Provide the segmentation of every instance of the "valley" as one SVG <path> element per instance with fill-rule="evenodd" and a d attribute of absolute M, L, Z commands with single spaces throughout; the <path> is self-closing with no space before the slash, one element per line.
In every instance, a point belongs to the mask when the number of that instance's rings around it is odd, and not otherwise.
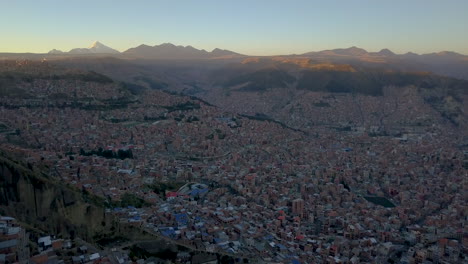
<path fill-rule="evenodd" d="M 218 260 L 259 263 L 289 262 L 318 263 L 339 257 L 351 262 L 398 262 L 409 258 L 410 251 L 437 252 L 444 238 L 461 244 L 466 213 L 463 193 L 467 174 L 467 81 L 434 74 L 370 69 L 354 65 L 273 58 L 235 58 L 187 61 L 133 60 L 94 56 L 32 60 L 5 60 L 0 63 L 0 106 L 2 131 L 0 138 L 2 152 L 52 182 L 60 189 L 73 194 L 86 211 L 67 213 L 67 201 L 51 193 L 32 202 L 31 197 L 21 198 L 26 186 L 14 181 L 18 174 L 2 172 L 2 183 L 8 185 L 1 200 L 4 213 L 28 222 L 31 204 L 41 202 L 39 221 L 30 224 L 66 239 L 76 227 L 76 235 L 91 243 L 117 235 L 127 237 L 127 232 L 110 234 L 108 228 L 133 228 L 135 233 L 126 239 L 140 245 L 130 249 L 132 242 L 123 242 L 119 251 L 123 259 L 151 258 L 151 246 L 142 244 L 138 237 L 153 236 L 189 249 L 174 253 L 172 260 L 181 259 L 194 260 L 197 252 Z M 438 256 L 457 260 L 459 253 Z M 83 221 L 98 221 L 86 224 L 92 229 L 82 229 Z M 34 182 L 29 188 L 45 188 Z M 110 247 L 103 246 L 103 252 L 112 252 Z"/>

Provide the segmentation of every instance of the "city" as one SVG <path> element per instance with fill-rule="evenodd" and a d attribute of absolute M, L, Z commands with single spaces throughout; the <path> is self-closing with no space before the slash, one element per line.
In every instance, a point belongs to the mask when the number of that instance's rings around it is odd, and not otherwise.
<path fill-rule="evenodd" d="M 273 122 L 256 120 L 228 112 L 189 97 L 169 94 L 161 91 L 148 91 L 134 102 L 124 102 L 125 107 L 120 109 L 109 102 L 128 95 L 118 84 L 76 80 L 71 87 L 59 80 L 40 80 L 24 84 L 23 90 L 31 94 L 41 94 L 44 98 L 24 99 L 2 98 L 2 151 L 21 157 L 31 167 L 45 167 L 50 177 L 71 187 L 100 197 L 106 204 L 106 211 L 124 224 L 132 225 L 192 249 L 224 254 L 270 263 L 359 263 L 373 261 L 384 262 L 388 259 L 398 263 L 422 263 L 428 259 L 440 263 L 459 262 L 468 242 L 466 234 L 466 184 L 468 152 L 459 150 L 464 140 L 451 129 L 440 125 L 399 127 L 405 136 L 372 136 L 371 126 L 342 131 L 324 126 L 315 126 L 306 131 L 296 131 Z M 13 65 L 10 61 L 7 66 L 23 72 L 43 70 L 51 71 L 48 62 L 24 62 Z M 433 109 L 423 108 L 415 113 L 402 111 L 399 115 L 416 119 L 426 115 L 435 116 Z M 118 201 L 130 200 L 125 204 Z"/>
<path fill-rule="evenodd" d="M 342 1 L 338 0 L 254 1 L 94 1 L 20 0 L 1 3 L 0 80 L 0 264 L 225 264 L 248 263 L 271 264 L 468 264 L 468 34 L 468 1 Z"/>

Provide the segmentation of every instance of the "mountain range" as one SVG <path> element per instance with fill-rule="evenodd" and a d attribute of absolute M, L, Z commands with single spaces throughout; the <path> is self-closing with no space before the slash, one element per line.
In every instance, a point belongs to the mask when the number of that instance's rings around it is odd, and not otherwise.
<path fill-rule="evenodd" d="M 167 43 L 152 46 L 148 45 L 142 45 L 120 52 L 97 41 L 87 48 L 77 48 L 64 52 L 55 49 L 46 54 L 25 53 L 21 54 L 7 53 L 0 53 L 0 59 L 28 59 L 71 60 L 75 63 L 81 63 L 92 58 L 96 58 L 103 62 L 105 57 L 111 74 L 116 62 L 120 65 L 126 65 L 124 71 L 129 72 L 129 62 L 139 64 L 160 64 L 159 68 L 168 68 L 169 60 L 179 64 L 184 61 L 184 65 L 191 68 L 201 63 L 219 65 L 236 64 L 235 69 L 242 71 L 250 67 L 257 68 L 261 65 L 267 67 L 277 67 L 278 62 L 301 65 L 301 67 L 312 69 L 361 69 L 367 70 L 372 69 L 388 71 L 417 72 L 431 72 L 435 74 L 468 80 L 468 56 L 450 51 L 446 51 L 423 54 L 418 54 L 411 52 L 403 54 L 397 54 L 388 49 L 383 49 L 377 52 L 370 52 L 358 47 L 345 48 L 277 56 L 256 56 L 244 55 L 231 51 L 217 48 L 210 51 L 195 48 L 191 46 L 184 46 Z M 104 67 L 103 63 L 98 66 L 90 65 L 87 67 Z"/>
<path fill-rule="evenodd" d="M 315 117 L 306 113 L 317 113 L 299 110 L 310 108 L 310 99 L 321 108 L 334 104 L 326 97 L 331 95 L 346 99 L 352 105 L 355 95 L 365 100 L 374 101 L 397 95 L 403 99 L 406 93 L 417 93 L 418 98 L 434 109 L 453 125 L 464 127 L 467 123 L 468 110 L 465 105 L 468 98 L 468 56 L 452 52 L 442 52 L 419 55 L 414 53 L 396 54 L 387 48 L 376 52 L 370 52 L 358 47 L 311 52 L 297 55 L 269 56 L 246 56 L 227 50 L 215 49 L 209 52 L 189 46 L 178 46 L 168 43 L 153 46 L 143 45 L 120 52 L 114 50 L 96 41 L 87 49 L 74 49 L 66 53 L 50 52 L 53 54 L 0 54 L 0 58 L 31 58 L 42 61 L 46 60 L 52 65 L 69 69 L 75 69 L 103 74 L 122 83 L 136 95 L 148 90 L 163 90 L 168 92 L 198 97 L 214 105 L 221 106 L 227 110 L 250 115 L 257 113 L 263 113 L 296 128 L 306 127 L 325 120 L 317 120 L 310 122 Z M 345 116 L 351 111 L 346 110 L 338 115 Z M 336 112 L 334 108 L 328 113 L 331 117 Z M 299 119 L 290 118 L 293 113 Z M 325 97 L 317 101 L 319 95 Z M 363 120 L 375 117 L 367 116 Z M 84 76 L 88 79 L 96 77 Z"/>
<path fill-rule="evenodd" d="M 120 52 L 103 44 L 98 41 L 96 41 L 87 48 L 74 48 L 67 52 L 55 49 L 51 50 L 48 54 L 69 54 L 73 55 L 82 54 L 119 54 L 127 57 L 131 57 L 151 59 L 193 59 L 216 58 L 230 58 L 247 56 L 232 51 L 216 48 L 209 52 L 203 49 L 197 49 L 191 46 L 175 45 L 171 43 L 164 43 L 159 45 L 151 46 L 143 44 Z M 333 58 L 366 58 L 370 61 L 378 61 L 378 59 L 386 58 L 415 59 L 423 61 L 431 60 L 446 61 L 459 60 L 468 61 L 468 56 L 454 52 L 448 51 L 437 52 L 420 55 L 412 52 L 401 54 L 397 54 L 388 49 L 384 48 L 378 52 L 369 52 L 361 48 L 353 46 L 354 47 L 319 51 L 307 52 L 302 54 L 284 55 L 287 56 L 300 56 L 318 58 L 322 57 Z"/>
<path fill-rule="evenodd" d="M 120 52 L 107 46 L 103 44 L 98 41 L 93 42 L 88 48 L 75 48 L 71 50 L 68 52 L 64 52 L 60 50 L 54 49 L 50 51 L 49 50 L 49 54 L 116 54 L 120 53 Z"/>
<path fill-rule="evenodd" d="M 230 58 L 243 55 L 227 50 L 216 48 L 210 52 L 203 49 L 199 50 L 191 46 L 179 46 L 169 43 L 165 43 L 160 45 L 150 46 L 143 44 L 137 47 L 131 48 L 123 52 L 120 52 L 105 45 L 97 41 L 87 48 L 75 48 L 67 52 L 64 52 L 60 50 L 54 49 L 48 52 L 48 54 L 63 55 L 79 55 L 102 54 L 112 54 L 114 55 L 119 54 L 124 57 L 129 57 L 141 59 L 176 59 L 185 60 L 215 58 Z"/>
<path fill-rule="evenodd" d="M 173 44 L 169 43 L 164 43 L 164 44 L 152 46 L 145 45 L 141 45 L 137 47 L 128 49 L 121 54 L 127 56 L 131 56 L 136 58 L 157 59 L 181 59 L 185 60 L 190 59 L 221 58 L 229 58 L 241 56 L 245 56 L 228 50 L 224 50 L 216 48 L 210 52 L 203 49 L 201 50 L 195 48 L 191 46 L 177 46 Z"/>

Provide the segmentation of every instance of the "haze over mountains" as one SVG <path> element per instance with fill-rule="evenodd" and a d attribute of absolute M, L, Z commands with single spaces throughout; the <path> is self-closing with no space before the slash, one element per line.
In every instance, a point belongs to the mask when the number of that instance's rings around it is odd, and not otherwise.
<path fill-rule="evenodd" d="M 86 53 L 103 54 L 109 53 L 114 54 L 116 53 L 131 54 L 147 52 L 177 51 L 186 50 L 186 53 L 190 54 L 190 52 L 205 54 L 210 53 L 217 56 L 232 55 L 243 55 L 232 51 L 216 48 L 213 51 L 209 52 L 203 49 L 197 49 L 191 46 L 175 45 L 171 43 L 165 43 L 158 45 L 151 46 L 144 44 L 142 44 L 136 47 L 130 48 L 122 52 L 120 52 L 98 41 L 94 41 L 88 48 L 77 48 L 71 49 L 68 53 L 57 49 L 52 49 L 49 54 L 67 53 L 74 54 Z M 448 58 L 452 58 L 468 57 L 465 55 L 450 51 L 445 51 L 422 54 L 417 54 L 412 52 L 408 52 L 404 54 L 397 54 L 387 48 L 383 48 L 378 52 L 369 52 L 364 49 L 354 46 L 347 48 L 340 48 L 329 50 L 307 52 L 302 54 L 295 54 L 293 55 L 310 56 L 323 55 L 336 56 L 364 56 L 368 55 L 375 56 L 406 56 L 410 57 L 423 56 L 436 56 Z M 280 55 L 289 55 L 287 54 L 277 54 Z"/>
<path fill-rule="evenodd" d="M 401 245 L 406 235 L 400 231 L 411 225 L 432 238 L 434 229 L 420 229 L 421 224 L 431 226 L 433 218 L 452 217 L 438 226 L 452 232 L 467 222 L 458 214 L 449 214 L 444 208 L 462 208 L 465 203 L 461 197 L 457 200 L 446 192 L 461 193 L 463 176 L 468 164 L 468 81 L 447 76 L 468 78 L 467 56 L 449 52 L 398 55 L 387 49 L 372 53 L 356 47 L 282 56 L 247 56 L 219 49 L 210 52 L 187 46 L 176 46 L 168 43 L 151 47 L 142 45 L 121 53 L 98 42 L 87 48 L 49 54 L 0 54 L 0 170 L 5 172 L 0 200 L 4 212 L 50 234 L 75 235 L 97 243 L 94 238 L 109 237 L 114 249 L 140 238 L 122 227 L 128 224 L 136 232 L 168 237 L 177 245 L 200 244 L 196 252 L 218 248 L 216 236 L 243 245 L 235 251 L 219 248 L 219 253 L 245 257 L 244 263 L 257 263 L 258 251 L 267 263 L 289 263 L 267 242 L 259 249 L 238 238 L 240 231 L 252 241 L 270 236 L 271 243 L 283 243 L 275 237 L 287 238 L 286 231 L 300 235 L 290 241 L 292 253 L 301 257 L 302 263 L 324 263 L 322 254 L 309 254 L 312 240 L 329 243 L 331 234 L 350 246 L 349 250 L 372 244 L 374 253 L 391 242 L 401 246 L 398 252 L 415 252 L 410 241 Z M 345 226 L 358 223 L 375 236 L 375 242 L 350 243 Z M 191 236 L 176 236 L 177 222 L 194 226 Z M 402 263 L 399 256 L 386 262 L 389 256 L 386 250 L 375 263 Z M 219 226 L 230 232 L 215 233 L 209 239 L 201 238 Z M 395 225 L 402 212 L 419 212 L 423 213 L 406 216 L 406 221 Z M 370 262 L 370 255 L 356 255 L 355 263 Z M 380 231 L 388 227 L 393 237 L 380 239 Z M 340 216 L 346 223 L 325 226 L 325 221 L 335 221 Z M 308 217 L 301 218 L 302 213 L 319 217 L 315 223 Z M 305 204 L 299 211 L 293 205 L 298 203 Z M 361 211 L 352 218 L 341 217 Z M 243 217 L 223 212 L 237 212 Z M 460 259 L 458 252 L 450 258 Z M 432 241 L 424 247 L 434 247 Z M 232 208 L 228 210 L 219 201 Z"/>
<path fill-rule="evenodd" d="M 128 57 L 146 59 L 178 59 L 182 60 L 193 59 L 220 58 L 231 58 L 237 56 L 243 56 L 243 55 L 227 50 L 216 48 L 210 52 L 203 49 L 199 50 L 191 46 L 179 46 L 169 43 L 164 43 L 160 45 L 150 46 L 143 44 L 133 48 L 131 48 L 123 52 L 120 52 L 105 45 L 97 41 L 87 48 L 74 48 L 68 52 L 64 52 L 56 49 L 51 50 L 48 54 L 55 54 L 66 55 L 64 54 L 77 55 L 84 54 L 88 55 L 93 54 L 120 54 L 121 56 Z"/>
<path fill-rule="evenodd" d="M 120 53 L 120 52 L 107 46 L 103 44 L 98 41 L 93 42 L 88 48 L 75 48 L 71 50 L 68 52 L 64 52 L 60 50 L 54 49 L 50 51 L 49 50 L 49 54 L 116 54 Z"/>
<path fill-rule="evenodd" d="M 159 45 L 151 46 L 143 44 L 126 50 L 121 52 L 103 44 L 98 41 L 96 41 L 87 48 L 74 48 L 67 52 L 55 49 L 53 49 L 47 54 L 69 54 L 73 55 L 84 54 L 117 54 L 133 56 L 138 58 L 163 59 L 194 59 L 227 57 L 242 56 L 247 56 L 233 51 L 217 48 L 209 52 L 203 49 L 199 49 L 189 46 L 175 45 L 171 43 L 164 43 Z M 354 46 L 349 48 L 343 48 L 328 50 L 307 52 L 302 54 L 282 55 L 280 54 L 275 56 L 294 56 L 317 57 L 359 57 L 366 58 L 389 57 L 404 59 L 416 59 L 424 61 L 430 60 L 447 61 L 455 60 L 468 61 L 468 56 L 454 52 L 448 51 L 435 52 L 426 54 L 417 54 L 412 52 L 408 52 L 404 54 L 397 54 L 386 48 L 381 49 L 379 52 L 370 52 L 358 47 Z M 272 57 L 270 56 L 262 56 L 265 57 Z"/>
<path fill-rule="evenodd" d="M 177 46 L 173 44 L 169 43 L 164 43 L 164 44 L 152 46 L 145 45 L 141 45 L 137 47 L 128 49 L 122 53 L 122 55 L 129 56 L 137 58 L 154 59 L 181 59 L 185 60 L 190 59 L 219 58 L 230 58 L 243 55 L 230 51 L 226 50 L 222 50 L 217 48 L 210 52 L 208 52 L 204 49 L 200 50 L 195 48 L 191 46 Z"/>
<path fill-rule="evenodd" d="M 120 52 L 97 41 L 87 48 L 75 48 L 67 52 L 54 49 L 47 54 L 28 54 L 0 53 L 0 58 L 7 59 L 61 59 L 79 56 L 88 57 L 112 57 L 120 59 L 136 61 L 182 61 L 213 60 L 217 63 L 228 64 L 234 62 L 239 62 L 245 59 L 260 60 L 267 58 L 276 58 L 275 60 L 293 59 L 308 60 L 313 64 L 321 64 L 348 65 L 359 68 L 371 68 L 384 70 L 421 72 L 432 72 L 436 74 L 463 79 L 468 79 L 468 56 L 450 51 L 435 52 L 426 54 L 418 54 L 411 52 L 403 54 L 397 54 L 388 49 L 384 48 L 378 52 L 369 52 L 361 48 L 355 47 L 316 51 L 299 54 L 295 54 L 271 56 L 257 56 L 240 54 L 233 51 L 218 48 L 208 51 L 190 46 L 175 45 L 170 43 L 165 43 L 153 46 L 143 44 Z"/>
<path fill-rule="evenodd" d="M 296 128 L 304 128 L 322 120 L 310 121 L 316 118 L 308 112 L 301 114 L 295 110 L 299 106 L 309 105 L 301 99 L 316 93 L 327 93 L 347 96 L 356 95 L 378 97 L 387 97 L 389 86 L 391 91 L 398 93 L 410 87 L 417 87 L 422 98 L 427 101 L 451 123 L 463 126 L 467 122 L 462 100 L 467 95 L 468 79 L 468 56 L 452 52 L 442 52 L 419 55 L 414 53 L 396 54 L 387 48 L 373 53 L 357 47 L 310 52 L 298 55 L 268 56 L 248 56 L 225 50 L 215 49 L 210 52 L 189 46 L 178 46 L 168 43 L 154 46 L 141 45 L 118 54 L 104 54 L 52 56 L 49 58 L 64 66 L 95 71 L 131 85 L 136 92 L 146 89 L 165 90 L 197 97 L 231 111 L 251 115 L 257 113 L 265 114 Z M 295 121 L 287 117 L 296 111 L 300 118 Z M 340 116 L 345 116 L 351 109 L 346 109 Z M 366 121 L 374 117 L 365 117 Z"/>
<path fill-rule="evenodd" d="M 210 52 L 190 46 L 178 46 L 168 43 L 153 46 L 143 45 L 120 52 L 96 41 L 88 48 L 77 48 L 65 53 L 53 50 L 47 54 L 33 54 L 35 59 L 46 59 L 64 67 L 96 72 L 126 83 L 136 93 L 146 90 L 164 90 L 198 97 L 229 110 L 245 114 L 263 113 L 278 119 L 296 128 L 302 128 L 309 125 L 303 120 L 312 120 L 311 116 L 305 115 L 296 122 L 286 119 L 292 110 L 291 105 L 302 105 L 301 98 L 313 93 L 328 93 L 346 95 L 385 96 L 388 87 L 412 87 L 417 87 L 421 96 L 451 122 L 456 125 L 466 125 L 466 117 L 463 102 L 467 93 L 468 81 L 468 56 L 452 52 L 442 52 L 419 55 L 414 53 L 396 54 L 388 49 L 383 49 L 378 52 L 370 52 L 357 47 L 310 52 L 298 55 L 268 56 L 249 56 L 216 48 Z M 8 58 L 24 58 L 23 54 L 9 54 Z M 251 99 L 257 102 L 269 102 L 264 104 L 252 103 Z"/>

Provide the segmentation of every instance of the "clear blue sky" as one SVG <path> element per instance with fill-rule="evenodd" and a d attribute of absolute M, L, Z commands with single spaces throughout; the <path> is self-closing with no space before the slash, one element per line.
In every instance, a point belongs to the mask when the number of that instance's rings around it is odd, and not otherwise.
<path fill-rule="evenodd" d="M 117 0 L 0 0 L 0 52 L 46 52 L 54 48 L 67 51 L 72 48 L 88 46 L 96 40 L 121 51 L 142 44 L 154 45 L 169 42 L 180 45 L 188 45 L 209 50 L 217 47 L 254 55 L 288 54 L 356 46 L 372 51 L 388 48 L 398 53 L 413 51 L 419 53 L 447 50 L 468 54 L 468 0 L 329 0 L 325 1 L 303 0 L 278 1 L 274 0 L 137 0 L 130 1 Z"/>

